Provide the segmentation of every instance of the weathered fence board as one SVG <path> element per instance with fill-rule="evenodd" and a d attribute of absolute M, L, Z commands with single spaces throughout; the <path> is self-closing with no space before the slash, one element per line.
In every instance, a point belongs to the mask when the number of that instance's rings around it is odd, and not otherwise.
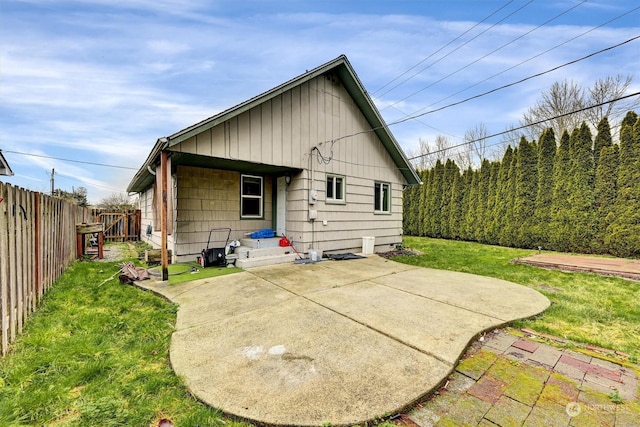
<path fill-rule="evenodd" d="M 140 239 L 141 227 L 141 210 L 129 210 L 122 212 L 115 212 L 95 209 L 91 211 L 94 220 L 88 222 L 97 222 L 105 224 L 104 233 L 104 237 L 105 241 L 117 242 L 132 241 L 136 241 Z"/>
<path fill-rule="evenodd" d="M 91 218 L 90 211 L 60 199 L 22 189 L 0 182 L 0 350 L 2 355 L 6 354 L 11 344 L 22 330 L 29 316 L 37 307 L 42 297 L 71 262 L 76 258 L 75 231 L 76 222 L 82 222 L 87 218 Z"/>

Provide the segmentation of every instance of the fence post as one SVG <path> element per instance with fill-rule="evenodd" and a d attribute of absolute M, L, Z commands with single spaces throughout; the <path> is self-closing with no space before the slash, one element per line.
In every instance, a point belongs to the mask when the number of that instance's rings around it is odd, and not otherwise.
<path fill-rule="evenodd" d="M 1 339 L 0 346 L 3 357 L 7 353 L 9 342 L 9 317 L 10 317 L 8 300 L 9 296 L 9 272 L 8 265 L 9 255 L 8 224 L 10 212 L 7 197 L 7 187 L 4 183 L 0 182 L 0 259 L 3 262 L 0 262 L 0 305 L 1 329 L 0 333 Z"/>

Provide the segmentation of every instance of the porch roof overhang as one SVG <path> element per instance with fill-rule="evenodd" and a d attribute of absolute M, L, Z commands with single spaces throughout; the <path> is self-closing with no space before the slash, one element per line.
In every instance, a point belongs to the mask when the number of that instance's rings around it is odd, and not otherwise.
<path fill-rule="evenodd" d="M 187 153 L 170 152 L 172 168 L 178 166 L 191 166 L 196 167 L 235 171 L 242 173 L 250 173 L 262 175 L 272 175 L 276 176 L 289 175 L 294 175 L 302 171 L 295 168 L 243 161 L 224 158 L 212 157 Z M 133 189 L 128 191 L 133 192 L 141 191 L 153 185 L 155 178 L 153 174 L 147 169 L 147 173 L 140 176 L 139 183 L 141 190 Z M 159 168 L 159 164 L 154 164 L 149 167 L 154 171 Z"/>
<path fill-rule="evenodd" d="M 371 129 L 378 137 L 409 185 L 419 184 L 421 180 L 415 169 L 410 163 L 375 106 L 345 55 L 341 55 L 335 59 L 257 96 L 220 113 L 164 138 L 159 138 L 144 164 L 136 174 L 129 185 L 127 191 L 132 192 L 140 192 L 149 186 L 153 178 L 148 170 L 150 166 L 159 162 L 160 151 L 171 150 L 171 147 L 212 128 L 228 120 L 305 82 L 329 72 L 336 72 L 346 89 L 367 120 Z"/>

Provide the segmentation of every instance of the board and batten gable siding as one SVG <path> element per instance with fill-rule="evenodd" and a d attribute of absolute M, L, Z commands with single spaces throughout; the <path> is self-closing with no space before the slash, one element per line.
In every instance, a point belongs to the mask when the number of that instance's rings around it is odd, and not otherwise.
<path fill-rule="evenodd" d="M 263 219 L 240 219 L 240 172 L 187 166 L 178 166 L 176 173 L 176 214 L 177 220 L 175 225 L 176 235 L 175 251 L 179 261 L 186 260 L 194 260 L 196 255 L 206 248 L 210 229 L 231 227 L 231 241 L 243 238 L 244 234 L 264 228 L 272 228 L 272 181 L 270 177 L 263 177 Z M 214 232 L 211 237 L 213 241 L 211 247 L 220 247 L 220 239 L 227 236 L 220 232 Z"/>
<path fill-rule="evenodd" d="M 321 76 L 293 88 L 212 128 L 171 147 L 171 151 L 175 151 L 207 156 L 303 169 L 309 168 L 309 153 L 312 147 L 320 143 L 354 132 L 359 132 L 369 129 L 368 123 L 342 85 Z"/>
<path fill-rule="evenodd" d="M 329 251 L 361 248 L 362 236 L 376 236 L 376 246 L 400 243 L 402 231 L 402 187 L 405 182 L 403 176 L 364 116 L 338 78 L 332 75 L 322 75 L 294 87 L 214 127 L 171 147 L 172 151 L 295 168 L 304 170 L 294 177 L 287 190 L 287 233 L 296 241 L 298 249 L 306 252 L 313 245 L 318 249 Z M 326 173 L 345 176 L 346 203 L 342 205 L 326 203 Z M 391 214 L 374 214 L 374 182 L 385 182 L 391 184 L 392 202 Z M 311 186 L 311 167 L 314 171 L 314 188 L 318 191 L 319 199 L 312 209 L 318 210 L 318 219 L 313 223 L 308 221 L 308 191 Z M 311 158 L 311 148 L 318 147 L 323 156 L 332 160 L 327 163 L 318 162 L 315 154 Z M 265 221 L 261 224 L 271 228 L 271 209 L 265 206 Z M 178 194 L 183 191 L 180 172 L 178 178 Z M 183 220 L 180 202 L 179 195 L 177 217 Z M 271 193 L 265 192 L 265 202 L 271 203 Z M 238 226 L 247 231 L 248 222 L 242 221 Z M 184 231 L 179 224 L 177 231 L 179 235 Z M 271 185 L 270 179 L 265 179 L 265 183 Z"/>

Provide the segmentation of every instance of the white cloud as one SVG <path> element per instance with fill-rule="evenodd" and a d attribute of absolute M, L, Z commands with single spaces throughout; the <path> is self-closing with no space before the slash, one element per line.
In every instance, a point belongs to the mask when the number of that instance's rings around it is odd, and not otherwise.
<path fill-rule="evenodd" d="M 308 13 L 299 12 L 305 8 L 274 2 L 137 0 L 121 3 L 104 0 L 38 0 L 19 2 L 8 0 L 11 14 L 0 17 L 3 34 L 0 56 L 2 63 L 2 86 L 0 90 L 0 144 L 18 151 L 32 150 L 52 156 L 140 166 L 158 137 L 173 133 L 250 98 L 345 52 L 365 86 L 372 93 L 474 25 L 471 21 L 435 20 L 425 8 L 412 15 L 379 15 L 360 13 L 337 14 L 321 12 L 320 2 Z M 571 23 L 567 18 L 559 25 L 546 26 L 447 78 L 449 74 L 534 27 L 509 23 L 497 26 L 375 102 L 380 107 L 403 100 L 382 112 L 388 123 L 410 114 L 464 89 L 553 46 L 592 28 L 580 22 Z M 555 81 L 567 78 L 590 83 L 600 76 L 633 73 L 640 67 L 635 45 L 631 44 L 607 54 L 469 103 L 391 127 L 403 147 L 415 145 L 420 135 L 432 141 L 439 132 L 460 136 L 478 122 L 486 122 L 491 133 L 501 131 L 535 100 L 539 93 Z M 638 34 L 636 26 L 600 29 L 437 104 L 441 106 L 561 64 Z M 104 169 L 80 166 L 69 179 L 123 189 L 134 172 Z M 625 3 L 614 3 L 618 10 L 598 9 L 592 20 L 603 22 L 629 8 Z M 456 47 L 460 40 L 415 68 L 422 69 Z M 33 176 L 57 162 L 33 162 Z M 465 41 L 486 28 L 484 24 L 465 37 Z M 558 11 L 568 8 L 570 4 L 552 3 Z M 583 8 L 610 4 L 589 2 Z M 415 96 L 402 99 L 432 84 Z M 96 195 L 105 193 L 96 187 Z"/>

